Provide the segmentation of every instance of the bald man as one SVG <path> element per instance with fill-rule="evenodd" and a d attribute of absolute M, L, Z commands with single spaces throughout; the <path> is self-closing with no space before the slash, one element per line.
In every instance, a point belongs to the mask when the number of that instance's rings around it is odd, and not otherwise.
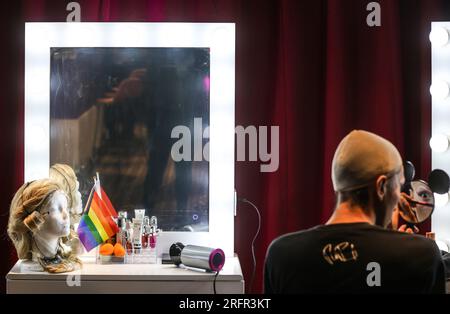
<path fill-rule="evenodd" d="M 332 180 L 337 199 L 337 204 L 333 214 L 325 225 L 321 225 L 314 228 L 285 235 L 273 241 L 268 249 L 265 262 L 264 283 L 265 293 L 445 293 L 444 268 L 439 249 L 433 241 L 422 236 L 387 229 L 398 203 L 403 204 L 401 188 L 405 181 L 401 157 L 394 145 L 385 139 L 372 133 L 358 130 L 353 131 L 344 138 L 336 149 L 332 164 Z"/>

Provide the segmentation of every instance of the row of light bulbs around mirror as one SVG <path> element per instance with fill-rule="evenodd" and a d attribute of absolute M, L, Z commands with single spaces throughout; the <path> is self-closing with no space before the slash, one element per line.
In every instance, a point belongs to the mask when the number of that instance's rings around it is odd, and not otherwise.
<path fill-rule="evenodd" d="M 442 48 L 448 45 L 450 40 L 450 35 L 448 30 L 444 27 L 437 26 L 432 28 L 429 37 L 431 43 L 434 48 Z M 430 87 L 430 92 L 433 97 L 438 100 L 443 100 L 449 97 L 450 93 L 450 89 L 449 84 L 447 81 L 440 79 L 433 79 L 432 85 Z"/>
<path fill-rule="evenodd" d="M 432 45 L 436 47 L 444 47 L 449 44 L 450 36 L 448 30 L 444 27 L 437 26 L 432 29 L 430 33 L 430 40 Z M 430 87 L 430 92 L 434 99 L 443 100 L 449 97 L 450 93 L 450 87 L 447 81 L 441 80 L 434 80 Z M 440 133 L 438 134 L 434 134 L 430 140 L 430 146 L 433 152 L 439 153 L 443 153 L 447 151 L 450 144 L 448 135 Z"/>
<path fill-rule="evenodd" d="M 442 48 L 448 45 L 450 40 L 450 35 L 448 29 L 444 27 L 437 26 L 432 28 L 429 37 L 430 41 L 435 48 Z M 450 88 L 448 82 L 444 80 L 433 79 L 432 86 L 431 84 L 430 91 L 431 95 L 436 99 L 441 100 L 448 98 L 450 94 Z"/>
<path fill-rule="evenodd" d="M 432 28 L 429 38 L 434 48 L 442 48 L 448 45 L 450 41 L 450 32 L 444 27 L 437 26 Z M 450 85 L 446 80 L 434 79 L 430 87 L 430 92 L 434 99 L 439 100 L 447 99 L 450 95 Z M 441 133 L 432 135 L 429 144 L 434 153 L 445 153 L 449 148 L 450 144 L 449 139 L 449 135 Z M 435 203 L 435 207 L 445 207 L 449 202 L 449 193 L 441 194 L 434 193 Z M 450 247 L 449 243 L 445 241 L 436 241 L 442 250 L 449 251 Z"/>
<path fill-rule="evenodd" d="M 439 27 L 433 27 L 430 33 L 429 37 L 430 41 L 434 47 L 444 47 L 448 45 L 450 41 L 450 35 L 448 30 L 444 27 L 437 26 Z M 440 100 L 444 100 L 450 96 L 450 86 L 448 82 L 443 80 L 438 80 L 434 79 L 430 87 L 430 92 L 434 99 Z M 448 134 L 439 133 L 432 136 L 429 142 L 430 147 L 434 152 L 438 153 L 442 153 L 446 152 L 449 148 L 450 144 Z M 435 199 L 435 203 L 436 207 L 442 207 L 446 205 L 449 201 L 449 194 L 438 194 L 434 194 Z"/>
<path fill-rule="evenodd" d="M 450 37 L 447 29 L 443 27 L 434 27 L 430 33 L 429 38 L 433 46 L 438 47 L 445 47 L 449 42 Z M 450 94 L 450 88 L 448 82 L 441 80 L 433 80 L 430 90 L 431 95 L 436 99 L 441 100 L 448 98 Z M 449 137 L 444 134 L 434 134 L 429 143 L 431 148 L 435 152 L 441 153 L 447 151 L 449 147 Z"/>

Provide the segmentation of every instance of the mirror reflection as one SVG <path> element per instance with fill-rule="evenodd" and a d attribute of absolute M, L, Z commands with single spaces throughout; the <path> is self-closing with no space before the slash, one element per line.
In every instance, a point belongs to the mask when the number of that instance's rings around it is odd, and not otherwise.
<path fill-rule="evenodd" d="M 435 204 L 433 192 L 427 183 L 419 180 L 420 181 L 412 181 L 409 186 L 409 193 L 407 193 L 410 198 L 408 199 L 409 207 L 399 211 L 401 215 L 404 220 L 409 223 L 414 224 L 422 223 L 423 222 L 430 217 L 434 209 L 434 204 Z"/>
<path fill-rule="evenodd" d="M 165 231 L 208 231 L 209 211 L 209 165 L 206 160 L 198 161 L 183 160 L 175 163 L 171 155 L 172 146 L 179 138 L 171 138 L 172 129 L 177 126 L 186 126 L 194 136 L 194 121 L 200 121 L 202 130 L 209 126 L 209 48 L 51 48 L 50 130 L 50 164 L 61 163 L 71 165 L 75 170 L 79 179 L 84 205 L 93 182 L 92 177 L 99 171 L 103 188 L 108 194 L 117 211 L 127 211 L 129 217 L 133 217 L 134 209 L 145 208 L 147 216 L 157 216 L 159 227 Z M 209 139 L 202 138 L 203 146 Z M 189 139 L 193 151 L 193 140 Z"/>

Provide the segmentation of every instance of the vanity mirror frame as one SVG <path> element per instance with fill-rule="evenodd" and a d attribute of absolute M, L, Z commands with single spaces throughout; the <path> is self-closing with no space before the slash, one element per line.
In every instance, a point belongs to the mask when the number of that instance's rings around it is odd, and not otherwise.
<path fill-rule="evenodd" d="M 235 23 L 97 23 L 33 22 L 25 24 L 25 68 L 24 173 L 26 182 L 41 178 L 48 177 L 50 162 L 50 48 L 55 47 L 151 47 L 180 48 L 187 47 L 210 48 L 210 113 L 209 146 L 209 232 L 163 232 L 158 240 L 159 254 L 167 253 L 171 244 L 182 240 L 184 243 L 221 248 L 227 256 L 232 257 L 234 253 L 234 226 L 235 198 L 234 188 L 235 110 Z"/>

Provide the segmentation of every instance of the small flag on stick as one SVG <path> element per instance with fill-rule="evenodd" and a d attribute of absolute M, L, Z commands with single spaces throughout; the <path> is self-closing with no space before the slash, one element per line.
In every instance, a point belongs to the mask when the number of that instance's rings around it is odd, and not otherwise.
<path fill-rule="evenodd" d="M 101 244 L 116 234 L 119 230 L 119 229 L 116 223 L 113 219 L 113 217 L 117 217 L 117 213 L 107 195 L 100 185 L 100 181 L 97 173 L 97 179 L 94 179 L 95 182 L 91 192 L 92 197 L 88 200 L 89 208 L 82 216 L 77 231 L 78 235 L 86 250 L 89 251 Z"/>

